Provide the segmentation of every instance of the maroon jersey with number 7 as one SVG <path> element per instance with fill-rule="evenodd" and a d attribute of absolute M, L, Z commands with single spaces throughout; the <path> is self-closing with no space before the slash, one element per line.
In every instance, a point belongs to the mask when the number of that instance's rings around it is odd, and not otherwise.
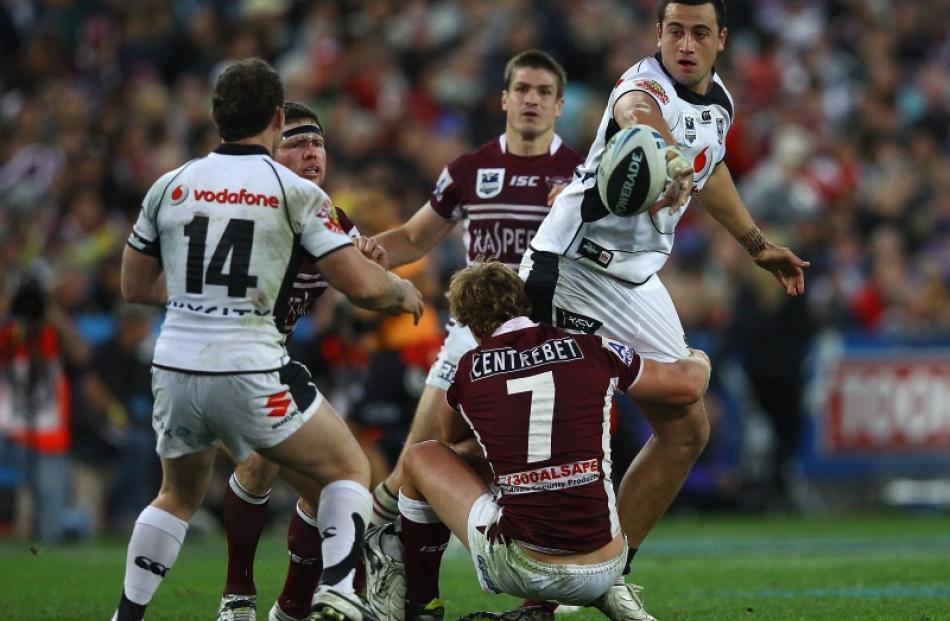
<path fill-rule="evenodd" d="M 639 379 L 641 358 L 628 346 L 596 335 L 570 334 L 552 326 L 535 324 L 523 317 L 509 321 L 462 358 L 446 401 L 468 422 L 488 461 L 498 490 L 498 503 L 503 509 L 496 531 L 539 551 L 554 553 L 581 553 L 593 551 L 609 543 L 620 530 L 612 484 L 609 415 L 614 392 L 627 390 Z"/>

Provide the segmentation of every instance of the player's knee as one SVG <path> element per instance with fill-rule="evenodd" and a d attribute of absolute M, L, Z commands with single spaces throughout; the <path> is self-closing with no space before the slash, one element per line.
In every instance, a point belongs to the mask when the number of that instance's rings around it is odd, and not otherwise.
<path fill-rule="evenodd" d="M 165 511 L 186 522 L 192 518 L 202 503 L 204 495 L 193 490 L 187 490 L 168 487 L 163 487 L 160 493 L 151 504 L 156 507 Z"/>
<path fill-rule="evenodd" d="M 694 459 L 698 458 L 707 445 L 710 434 L 710 425 L 704 409 L 701 402 L 696 402 L 690 409 L 689 413 L 683 420 L 683 424 L 679 426 L 676 434 L 678 443 L 685 453 Z"/>
<path fill-rule="evenodd" d="M 371 469 L 368 457 L 361 449 L 357 451 L 348 451 L 334 464 L 330 479 L 335 480 L 346 479 L 356 481 L 368 487 L 371 476 Z"/>
<path fill-rule="evenodd" d="M 407 479 L 414 479 L 416 473 L 420 472 L 420 469 L 425 467 L 427 463 L 432 463 L 436 451 L 442 450 L 446 447 L 439 441 L 435 440 L 427 440 L 414 444 L 406 449 L 403 470 L 403 476 Z"/>
<path fill-rule="evenodd" d="M 279 471 L 279 467 L 256 453 L 252 453 L 250 457 L 243 461 L 235 469 L 235 475 L 242 488 L 253 495 L 263 496 L 270 490 Z"/>

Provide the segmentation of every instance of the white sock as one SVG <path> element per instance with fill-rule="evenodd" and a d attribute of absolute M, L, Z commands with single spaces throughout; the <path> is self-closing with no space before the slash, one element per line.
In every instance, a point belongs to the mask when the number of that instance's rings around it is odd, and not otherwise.
<path fill-rule="evenodd" d="M 136 521 L 128 547 L 124 587 L 125 596 L 132 602 L 142 605 L 149 603 L 169 568 L 174 564 L 186 535 L 188 527 L 188 523 L 163 510 L 150 505 L 145 508 Z"/>
<path fill-rule="evenodd" d="M 373 490 L 373 511 L 371 524 L 375 526 L 380 526 L 394 521 L 398 515 L 398 497 L 395 495 L 386 487 L 384 482 L 380 482 Z"/>
<path fill-rule="evenodd" d="M 321 583 L 331 586 L 344 593 L 352 593 L 355 568 L 360 558 L 360 549 L 366 524 L 371 513 L 372 497 L 367 488 L 354 481 L 340 480 L 328 484 L 321 492 L 317 514 L 317 524 L 323 540 L 321 547 L 324 567 Z"/>
<path fill-rule="evenodd" d="M 228 482 L 229 486 L 236 496 L 243 501 L 253 505 L 261 505 L 268 502 L 272 489 L 268 488 L 264 494 L 259 496 L 251 493 L 246 490 L 238 479 L 236 473 L 232 473 Z"/>

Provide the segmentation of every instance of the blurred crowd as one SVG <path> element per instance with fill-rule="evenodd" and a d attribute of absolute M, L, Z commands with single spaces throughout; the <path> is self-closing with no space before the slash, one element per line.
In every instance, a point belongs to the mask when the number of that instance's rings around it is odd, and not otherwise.
<path fill-rule="evenodd" d="M 400 223 L 423 203 L 445 163 L 503 132 L 504 117 L 499 104 L 504 62 L 517 51 L 542 47 L 565 65 L 569 79 L 558 134 L 586 154 L 611 86 L 628 65 L 655 51 L 656 0 L 345 0 L 310 2 L 295 0 L 0 0 L 0 302 L 0 319 L 27 327 L 0 334 L 0 365 L 9 380 L 0 389 L 0 433 L 7 458 L 0 452 L 0 524 L 5 523 L 4 481 L 37 478 L 8 447 L 28 447 L 41 457 L 70 459 L 74 497 L 95 498 L 92 521 L 122 525 L 150 499 L 157 484 L 150 423 L 148 364 L 156 312 L 123 306 L 118 289 L 119 256 L 143 195 L 158 175 L 214 148 L 218 139 L 208 115 L 211 86 L 229 61 L 257 55 L 273 63 L 284 79 L 287 99 L 309 103 L 326 124 L 329 167 L 326 189 L 366 234 Z M 950 333 L 950 82 L 946 3 L 885 0 L 730 0 L 727 49 L 717 67 L 736 101 L 736 121 L 728 137 L 728 163 L 749 209 L 768 235 L 810 261 L 805 299 L 787 299 L 768 275 L 753 268 L 738 245 L 695 204 L 680 223 L 676 248 L 663 274 L 689 334 L 718 357 L 732 356 L 746 370 L 751 393 L 774 424 L 780 462 L 793 456 L 801 405 L 802 363 L 814 334 L 829 328 L 921 340 Z M 339 309 L 318 313 L 293 343 L 320 379 L 365 428 L 366 446 L 379 450 L 381 469 L 392 456 L 439 339 L 439 321 L 430 322 L 414 337 L 405 328 Z M 432 316 L 445 315 L 441 294 L 448 275 L 463 262 L 459 244 L 443 245 L 429 263 L 412 272 L 429 294 Z M 46 399 L 53 418 L 5 416 L 4 410 Z M 22 296 L 29 293 L 43 309 L 39 316 L 23 315 Z M 67 441 L 47 441 L 48 430 L 67 432 Z"/>

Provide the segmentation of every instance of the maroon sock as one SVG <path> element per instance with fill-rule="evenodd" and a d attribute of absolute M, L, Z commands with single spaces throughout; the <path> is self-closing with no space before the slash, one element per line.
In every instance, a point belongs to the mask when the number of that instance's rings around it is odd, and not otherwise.
<path fill-rule="evenodd" d="M 302 517 L 298 506 L 293 513 L 288 532 L 288 548 L 290 555 L 289 567 L 283 589 L 278 599 L 279 606 L 288 616 L 305 620 L 311 613 L 311 599 L 323 571 L 321 548 L 322 540 L 318 529 L 315 525 L 315 518 L 309 518 L 314 523 L 309 523 Z"/>
<path fill-rule="evenodd" d="M 553 612 L 557 609 L 559 605 L 558 602 L 542 600 L 524 599 L 521 605 L 522 608 L 533 607 L 540 607 L 548 611 Z"/>
<path fill-rule="evenodd" d="M 248 493 L 240 487 L 233 475 L 230 482 L 226 488 L 223 501 L 223 517 L 228 547 L 228 556 L 227 579 L 224 594 L 255 595 L 256 591 L 254 580 L 254 560 L 257 548 L 267 517 L 269 492 L 266 496 L 260 497 Z M 244 499 L 232 488 L 237 485 Z"/>
<path fill-rule="evenodd" d="M 413 603 L 423 605 L 427 604 L 433 599 L 439 596 L 438 584 L 441 561 L 450 536 L 450 530 L 442 523 L 420 523 L 414 522 L 401 515 L 399 519 L 401 523 L 400 539 L 404 548 L 404 560 L 407 576 L 408 600 Z"/>

